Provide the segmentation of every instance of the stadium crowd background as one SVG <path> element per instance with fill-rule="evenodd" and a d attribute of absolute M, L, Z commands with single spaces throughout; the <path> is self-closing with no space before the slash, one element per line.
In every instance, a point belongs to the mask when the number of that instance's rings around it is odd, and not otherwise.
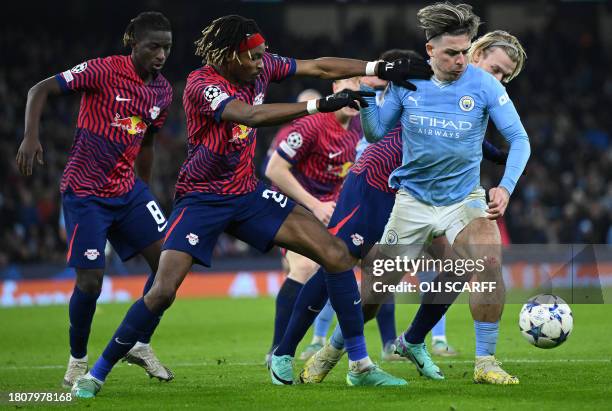
<path fill-rule="evenodd" d="M 185 122 L 182 107 L 182 92 L 187 74 L 200 65 L 193 53 L 193 43 L 202 28 L 214 17 L 236 13 L 255 18 L 267 37 L 271 52 L 298 58 L 311 58 L 330 55 L 373 60 L 383 50 L 390 48 L 412 48 L 424 53 L 424 38 L 415 27 L 414 11 L 425 3 L 387 2 L 294 2 L 282 3 L 233 2 L 211 5 L 187 1 L 173 2 L 170 9 L 159 1 L 131 2 L 127 8 L 116 10 L 113 2 L 90 3 L 71 1 L 59 7 L 47 2 L 9 5 L 0 33 L 0 100 L 0 270 L 14 263 L 62 263 L 65 258 L 65 244 L 58 225 L 60 209 L 59 181 L 72 142 L 79 101 L 77 96 L 51 99 L 43 119 L 41 133 L 45 166 L 35 166 L 33 177 L 27 179 L 19 175 L 14 156 L 23 137 L 24 108 L 28 89 L 38 81 L 90 58 L 128 52 L 120 46 L 123 31 L 129 20 L 141 11 L 152 9 L 163 11 L 173 23 L 174 40 L 173 51 L 163 72 L 174 87 L 174 101 L 165 127 L 158 136 L 152 189 L 168 215 L 171 208 L 175 179 L 186 154 Z M 501 2 L 508 18 L 500 20 L 497 2 L 471 2 L 485 22 L 479 33 L 494 29 L 505 29 L 518 36 L 529 55 L 525 71 L 507 87 L 530 137 L 532 153 L 527 169 L 511 199 L 506 219 L 511 241 L 517 243 L 612 243 L 612 118 L 608 110 L 612 106 L 611 31 L 605 27 L 612 19 L 612 6 L 590 2 L 515 2 Z M 332 84 L 316 80 L 293 79 L 271 88 L 267 102 L 293 101 L 301 89 L 313 87 L 327 94 Z M 225 236 L 216 249 L 217 257 L 259 254 L 231 238 Z M 277 128 L 261 128 L 258 133 L 257 165 L 261 162 Z M 489 189 L 501 175 L 502 167 L 483 163 L 483 186 Z M 334 12 L 336 24 L 315 34 L 309 24 L 318 18 L 329 19 L 329 6 Z M 510 17 L 530 14 L 535 3 L 540 20 L 537 29 Z M 307 10 L 301 23 L 294 24 L 301 10 Z M 502 146 L 501 138 L 492 132 L 489 137 Z M 386 16 L 376 16 L 382 3 Z M 354 13 L 351 19 L 344 19 L 345 13 Z"/>

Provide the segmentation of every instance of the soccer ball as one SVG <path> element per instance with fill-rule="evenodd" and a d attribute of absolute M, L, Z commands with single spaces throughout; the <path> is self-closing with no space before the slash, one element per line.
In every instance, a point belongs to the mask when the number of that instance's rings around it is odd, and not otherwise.
<path fill-rule="evenodd" d="M 528 300 L 520 312 L 519 325 L 521 333 L 528 342 L 537 347 L 547 349 L 557 347 L 566 341 L 573 328 L 573 316 L 570 308 L 562 298 L 549 294 L 540 294 Z"/>

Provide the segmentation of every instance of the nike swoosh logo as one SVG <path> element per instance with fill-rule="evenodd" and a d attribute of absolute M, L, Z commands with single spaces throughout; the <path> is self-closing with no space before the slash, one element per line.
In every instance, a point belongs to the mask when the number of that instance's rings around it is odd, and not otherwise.
<path fill-rule="evenodd" d="M 361 297 L 359 300 L 355 301 L 353 301 L 354 306 L 355 305 L 358 305 L 361 301 Z"/>
<path fill-rule="evenodd" d="M 328 155 L 330 159 L 332 159 L 340 155 L 344 151 L 339 151 L 341 152 L 333 153 L 329 153 Z"/>
<path fill-rule="evenodd" d="M 120 102 L 124 102 L 131 101 L 131 98 L 123 98 L 118 95 L 116 95 L 116 101 Z"/>
<path fill-rule="evenodd" d="M 166 227 L 168 223 L 168 221 L 167 221 L 161 226 L 162 227 L 158 226 L 158 232 L 162 232 Z"/>
<path fill-rule="evenodd" d="M 281 382 L 282 384 L 287 385 L 293 385 L 293 381 L 285 380 L 279 377 L 274 371 L 275 370 L 271 370 L 272 373 L 275 379 Z"/>
<path fill-rule="evenodd" d="M 116 343 L 122 345 L 126 346 L 127 345 L 133 345 L 129 342 L 121 342 L 118 338 L 117 336 L 115 339 L 115 341 Z"/>
<path fill-rule="evenodd" d="M 409 353 L 410 356 L 412 360 L 418 367 L 422 369 L 424 367 L 424 363 L 420 363 L 412 353 Z"/>
<path fill-rule="evenodd" d="M 307 308 L 309 308 L 307 309 L 313 312 L 318 313 L 322 310 L 317 310 L 313 308 L 311 308 L 313 307 L 309 305 Z"/>

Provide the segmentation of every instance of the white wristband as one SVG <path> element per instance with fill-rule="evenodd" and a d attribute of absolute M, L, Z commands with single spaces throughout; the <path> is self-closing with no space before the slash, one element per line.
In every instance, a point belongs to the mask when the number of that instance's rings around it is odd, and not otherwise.
<path fill-rule="evenodd" d="M 378 61 L 370 61 L 372 62 L 368 62 L 366 66 L 365 73 L 366 76 L 372 76 L 376 75 L 376 65 L 380 62 Z"/>
<path fill-rule="evenodd" d="M 307 101 L 307 110 L 308 114 L 314 114 L 319 112 L 319 110 L 317 108 L 317 99 L 312 99 Z"/>

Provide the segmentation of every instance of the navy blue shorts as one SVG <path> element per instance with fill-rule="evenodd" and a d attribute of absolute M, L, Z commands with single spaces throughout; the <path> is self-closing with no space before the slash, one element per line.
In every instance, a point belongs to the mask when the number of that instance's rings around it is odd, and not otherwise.
<path fill-rule="evenodd" d="M 71 192 L 67 192 L 62 195 L 62 203 L 65 221 L 68 245 L 67 263 L 69 267 L 88 269 L 105 268 L 105 257 L 104 252 L 107 239 L 124 262 L 148 246 L 163 238 L 168 223 L 162 211 L 145 183 L 137 179 L 133 188 L 130 192 L 119 197 L 105 198 L 94 196 L 79 197 Z"/>
<path fill-rule="evenodd" d="M 351 254 L 357 258 L 361 258 L 367 254 L 373 244 L 377 243 L 381 238 L 395 202 L 395 193 L 384 192 L 368 184 L 365 177 L 365 173 L 357 174 L 350 172 L 344 182 L 333 214 L 328 225 L 328 231 L 342 240 L 346 243 Z"/>
<path fill-rule="evenodd" d="M 236 195 L 223 195 L 211 193 L 189 193 L 176 200 L 174 209 L 169 219 L 169 227 L 163 247 L 164 250 L 177 250 L 190 254 L 197 263 L 210 267 L 213 249 L 221 232 L 226 232 L 263 252 L 267 251 L 274 245 L 273 241 L 282 224 L 295 206 L 294 202 L 283 194 L 269 189 L 260 182 L 256 189 L 251 193 Z"/>

